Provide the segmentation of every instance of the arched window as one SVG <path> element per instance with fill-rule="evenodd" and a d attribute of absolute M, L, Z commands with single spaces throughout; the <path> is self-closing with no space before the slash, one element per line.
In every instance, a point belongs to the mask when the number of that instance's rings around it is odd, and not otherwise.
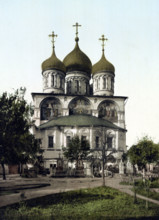
<path fill-rule="evenodd" d="M 79 93 L 79 80 L 75 80 L 75 87 L 76 91 L 74 92 Z"/>
<path fill-rule="evenodd" d="M 68 81 L 67 84 L 67 93 L 70 94 L 71 92 L 71 85 L 72 85 L 71 81 Z"/>
<path fill-rule="evenodd" d="M 98 89 L 98 77 L 96 80 L 96 89 Z"/>
<path fill-rule="evenodd" d="M 104 76 L 103 81 L 103 89 L 106 89 L 106 78 Z"/>
<path fill-rule="evenodd" d="M 57 75 L 54 75 L 54 87 L 57 87 Z"/>
<path fill-rule="evenodd" d="M 52 85 L 53 87 L 55 83 L 54 76 L 55 75 L 52 75 Z"/>
<path fill-rule="evenodd" d="M 100 78 L 98 78 L 98 89 L 100 89 Z"/>

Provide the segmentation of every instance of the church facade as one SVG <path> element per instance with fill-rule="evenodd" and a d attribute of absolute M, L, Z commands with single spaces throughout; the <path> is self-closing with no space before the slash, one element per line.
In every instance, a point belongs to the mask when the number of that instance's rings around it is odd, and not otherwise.
<path fill-rule="evenodd" d="M 104 42 L 106 39 L 102 34 L 102 54 L 101 58 L 97 63 L 93 65 L 87 55 L 80 50 L 78 34 L 78 23 L 76 23 L 76 31 L 75 46 L 73 50 L 61 61 L 57 58 L 55 52 L 54 39 L 56 36 L 53 31 L 52 36 L 53 50 L 51 57 L 46 60 L 42 63 L 43 93 L 32 93 L 34 104 L 34 115 L 35 125 L 33 130 L 36 138 L 41 140 L 41 147 L 44 151 L 44 166 L 47 168 L 56 167 L 58 158 L 63 156 L 63 148 L 66 148 L 71 138 L 77 135 L 84 140 L 89 140 L 91 151 L 92 156 L 101 162 L 101 154 L 104 145 L 106 152 L 110 152 L 115 149 L 113 156 L 116 158 L 116 163 L 120 161 L 123 152 L 126 152 L 126 138 L 125 115 L 125 103 L 128 97 L 118 96 L 114 96 L 114 89 L 115 69 L 113 65 L 106 59 L 104 51 Z M 84 163 L 85 171 L 85 175 L 90 174 L 92 164 L 85 161 Z"/>

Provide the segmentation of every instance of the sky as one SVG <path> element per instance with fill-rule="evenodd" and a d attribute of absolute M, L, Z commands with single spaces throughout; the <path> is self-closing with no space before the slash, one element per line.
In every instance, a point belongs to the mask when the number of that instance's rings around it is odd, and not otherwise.
<path fill-rule="evenodd" d="M 159 0 L 0 0 L 0 74 L 1 78 L 0 83 L 0 94 L 6 91 L 10 93 L 21 87 L 26 87 L 27 91 L 26 96 L 28 102 L 32 101 L 31 92 L 42 92 L 42 84 L 41 63 L 51 56 L 52 50 L 51 41 L 48 36 L 53 31 L 58 35 L 55 45 L 56 55 L 61 61 L 74 47 L 75 29 L 71 26 L 77 22 L 82 25 L 79 29 L 79 44 L 80 48 L 90 59 L 94 65 L 101 57 L 101 43 L 99 39 L 103 33 L 109 39 L 106 43 L 105 54 L 107 58 L 115 67 L 115 96 L 127 96 L 128 98 L 125 108 L 126 114 L 127 144 L 130 148 L 136 141 L 146 135 L 150 136 L 157 144 L 159 140 L 159 64 L 158 60 L 159 56 Z"/>

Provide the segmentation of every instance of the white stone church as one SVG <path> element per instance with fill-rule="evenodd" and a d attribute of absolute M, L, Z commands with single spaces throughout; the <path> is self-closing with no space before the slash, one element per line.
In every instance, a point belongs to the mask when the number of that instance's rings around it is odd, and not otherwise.
<path fill-rule="evenodd" d="M 104 51 L 104 43 L 106 39 L 103 34 L 101 38 L 102 44 L 102 55 L 100 60 L 96 64 L 92 65 L 90 58 L 85 53 L 81 51 L 79 46 L 78 29 L 79 25 L 76 22 L 76 31 L 75 46 L 73 50 L 61 61 L 57 58 L 55 53 L 54 38 L 58 35 L 54 35 L 54 32 L 48 36 L 52 37 L 53 49 L 52 56 L 42 63 L 43 93 L 32 93 L 34 104 L 34 121 L 35 119 L 34 133 L 36 138 L 41 140 L 41 147 L 44 151 L 44 166 L 47 168 L 57 165 L 57 159 L 63 155 L 62 147 L 66 147 L 73 136 L 77 135 L 82 139 L 86 139 L 89 141 L 92 154 L 98 161 L 101 161 L 101 153 L 104 144 L 107 152 L 116 149 L 114 156 L 116 159 L 116 163 L 119 163 L 121 156 L 126 150 L 126 138 L 125 115 L 125 104 L 128 97 L 118 96 L 114 96 L 115 67 L 106 59 Z M 87 175 L 87 169 L 91 169 L 92 164 L 85 162 L 84 164 Z"/>

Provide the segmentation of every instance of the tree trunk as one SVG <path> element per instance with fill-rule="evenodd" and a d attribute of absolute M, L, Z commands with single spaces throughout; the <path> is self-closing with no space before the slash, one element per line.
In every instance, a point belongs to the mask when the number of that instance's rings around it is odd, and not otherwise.
<path fill-rule="evenodd" d="M 145 182 L 145 168 L 143 168 L 143 173 L 142 171 L 143 178 L 143 182 Z"/>
<path fill-rule="evenodd" d="M 102 173 L 103 179 L 103 186 L 105 186 L 105 177 L 104 170 L 104 166 L 105 164 L 103 159 L 103 165 L 102 163 L 103 167 Z"/>
<path fill-rule="evenodd" d="M 22 175 L 22 163 L 20 163 L 19 166 L 19 171 L 21 177 Z"/>
<path fill-rule="evenodd" d="M 3 175 L 3 180 L 6 180 L 5 167 L 3 162 L 1 163 Z"/>

